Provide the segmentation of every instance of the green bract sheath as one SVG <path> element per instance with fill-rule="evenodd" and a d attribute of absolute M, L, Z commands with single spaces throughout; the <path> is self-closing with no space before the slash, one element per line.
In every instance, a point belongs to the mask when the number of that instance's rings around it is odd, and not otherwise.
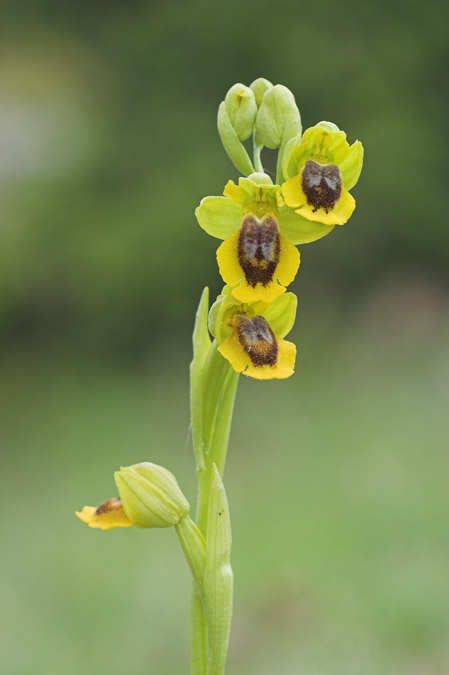
<path fill-rule="evenodd" d="M 206 564 L 204 578 L 204 598 L 209 634 L 208 660 L 207 675 L 222 675 L 224 671 L 228 647 L 232 613 L 233 591 L 233 575 L 230 563 L 231 545 L 231 526 L 228 506 L 225 490 L 216 466 L 212 467 L 212 481 L 210 490 L 206 542 Z"/>

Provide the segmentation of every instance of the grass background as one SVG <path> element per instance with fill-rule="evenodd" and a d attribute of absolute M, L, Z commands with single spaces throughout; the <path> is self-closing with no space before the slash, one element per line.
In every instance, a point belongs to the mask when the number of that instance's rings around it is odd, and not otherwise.
<path fill-rule="evenodd" d="M 442 675 L 447 666 L 444 642 L 447 631 L 446 423 L 447 327 L 445 138 L 443 132 L 447 97 L 442 88 L 448 8 L 441 3 L 250 2 L 125 3 L 3 3 L 0 9 L 0 178 L 1 460 L 0 662 L 6 675 L 187 673 L 189 574 L 173 531 L 93 533 L 73 517 L 73 510 L 114 495 L 112 472 L 120 465 L 150 459 L 173 470 L 189 499 L 194 502 L 194 469 L 188 434 L 188 367 L 193 312 L 203 285 L 210 284 L 212 296 L 221 289 L 214 256 L 217 243 L 198 229 L 192 212 L 203 195 L 220 194 L 227 179 L 237 177 L 221 149 L 215 127 L 216 108 L 229 85 L 262 75 L 292 88 L 306 126 L 328 118 L 365 143 L 367 164 L 355 192 L 358 207 L 350 222 L 319 243 L 302 247 L 301 270 L 292 287 L 301 303 L 292 338 L 300 347 L 296 376 L 285 382 L 240 382 L 226 476 L 233 526 L 233 564 L 236 582 L 235 610 L 228 669 L 230 675 Z"/>

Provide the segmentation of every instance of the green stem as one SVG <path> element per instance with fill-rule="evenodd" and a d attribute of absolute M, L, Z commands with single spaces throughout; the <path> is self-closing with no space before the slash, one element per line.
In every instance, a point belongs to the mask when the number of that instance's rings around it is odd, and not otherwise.
<path fill-rule="evenodd" d="M 203 461 L 197 463 L 198 494 L 196 523 L 201 532 L 206 535 L 208 524 L 210 494 L 216 464 L 219 474 L 224 472 L 235 398 L 239 376 L 217 350 L 217 342 L 213 341 L 202 367 L 202 402 L 201 406 L 202 420 L 192 413 L 192 435 L 194 439 L 202 437 L 202 452 L 195 455 L 202 455 Z M 211 662 L 212 654 L 208 654 L 208 640 L 212 639 L 212 634 L 208 636 L 207 623 L 202 600 L 197 588 L 192 590 L 191 613 L 191 675 L 205 675 L 209 658 L 209 669 L 213 666 Z M 230 625 L 232 610 L 232 601 L 226 603 L 226 607 L 220 609 L 227 614 L 226 621 Z M 224 668 L 223 650 L 220 660 Z M 201 431 L 194 427 L 201 423 Z M 222 649 L 227 650 L 227 640 Z M 216 653 L 215 639 L 212 644 Z"/>
<path fill-rule="evenodd" d="M 191 675 L 206 675 L 207 669 L 208 638 L 207 623 L 201 596 L 195 584 L 193 584 L 191 594 L 191 614 L 190 637 L 191 663 Z"/>
<path fill-rule="evenodd" d="M 254 139 L 253 149 L 253 153 L 254 165 L 256 172 L 260 172 L 264 173 L 264 170 L 261 159 L 261 152 L 264 146 L 260 145 L 256 145 L 256 143 Z"/>

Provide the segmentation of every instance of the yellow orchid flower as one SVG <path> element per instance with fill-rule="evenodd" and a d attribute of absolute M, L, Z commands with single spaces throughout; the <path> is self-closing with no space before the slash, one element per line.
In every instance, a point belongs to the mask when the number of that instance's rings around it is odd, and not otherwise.
<path fill-rule="evenodd" d="M 114 477 L 120 497 L 114 497 L 104 502 L 97 507 L 86 506 L 79 512 L 75 512 L 78 517 L 92 528 L 107 530 L 117 528 L 135 526 L 141 528 L 161 528 L 175 526 L 189 513 L 189 504 L 182 492 L 173 474 L 165 468 L 149 462 L 145 462 L 127 467 L 122 467 L 120 471 L 115 472 Z"/>
<path fill-rule="evenodd" d="M 282 185 L 282 195 L 287 205 L 295 210 L 295 213 L 313 222 L 321 223 L 328 226 L 342 225 L 348 220 L 355 208 L 355 201 L 349 191 L 356 183 L 359 177 L 363 162 L 363 145 L 357 140 L 351 147 L 346 140 L 346 134 L 331 123 L 323 122 L 306 130 L 299 145 L 293 138 L 284 154 L 283 173 L 287 179 Z"/>
<path fill-rule="evenodd" d="M 298 242 L 294 235 L 292 244 L 289 220 L 281 193 L 280 185 L 274 185 L 269 177 L 262 173 L 255 173 L 246 178 L 239 178 L 239 186 L 229 181 L 224 190 L 224 197 L 208 197 L 203 199 L 196 211 L 198 222 L 209 234 L 225 240 L 216 253 L 221 275 L 226 284 L 232 287 L 234 297 L 241 303 L 263 301 L 270 302 L 284 293 L 287 287 L 294 279 L 299 266 L 300 256 L 294 244 Z M 317 238 L 314 233 L 318 228 L 305 221 L 307 224 L 304 238 L 310 240 Z M 287 234 L 283 233 L 283 226 L 286 226 Z"/>
<path fill-rule="evenodd" d="M 294 294 L 288 293 L 276 299 L 270 304 L 264 302 L 240 303 L 232 297 L 232 289 L 227 285 L 210 310 L 209 327 L 218 344 L 218 350 L 229 362 L 235 371 L 256 379 L 283 379 L 293 374 L 296 355 L 296 348 L 294 344 L 283 339 L 293 326 L 296 314 L 297 300 Z"/>

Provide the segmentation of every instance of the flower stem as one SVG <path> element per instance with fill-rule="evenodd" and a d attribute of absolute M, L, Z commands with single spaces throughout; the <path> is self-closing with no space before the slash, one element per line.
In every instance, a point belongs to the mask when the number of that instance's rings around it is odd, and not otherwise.
<path fill-rule="evenodd" d="M 261 152 L 264 146 L 260 145 L 256 145 L 255 141 L 254 140 L 253 151 L 253 155 L 255 171 L 264 173 L 264 170 L 261 159 Z"/>
<path fill-rule="evenodd" d="M 197 465 L 198 495 L 196 521 L 199 530 L 206 539 L 206 556 L 210 561 L 217 560 L 217 570 L 212 569 L 209 561 L 207 592 L 196 583 L 192 589 L 191 604 L 191 675 L 204 675 L 223 673 L 227 650 L 232 612 L 232 572 L 229 561 L 231 543 L 229 525 L 229 541 L 221 556 L 211 550 L 210 546 L 216 547 L 217 538 L 213 536 L 207 542 L 207 535 L 215 531 L 210 519 L 210 495 L 221 479 L 225 465 L 235 398 L 239 376 L 218 351 L 216 341 L 209 345 L 203 338 L 200 348 L 198 339 L 194 340 L 195 351 L 191 369 L 191 390 L 196 392 L 192 398 L 191 417 L 192 435 Z M 197 315 L 194 335 L 200 335 L 204 329 L 206 315 L 203 295 Z M 211 579 L 215 579 L 215 588 L 221 589 L 219 594 L 211 590 Z M 225 626 L 226 630 L 220 632 L 220 626 Z M 222 561 L 225 552 L 225 565 Z M 217 616 L 220 624 L 217 629 Z"/>

